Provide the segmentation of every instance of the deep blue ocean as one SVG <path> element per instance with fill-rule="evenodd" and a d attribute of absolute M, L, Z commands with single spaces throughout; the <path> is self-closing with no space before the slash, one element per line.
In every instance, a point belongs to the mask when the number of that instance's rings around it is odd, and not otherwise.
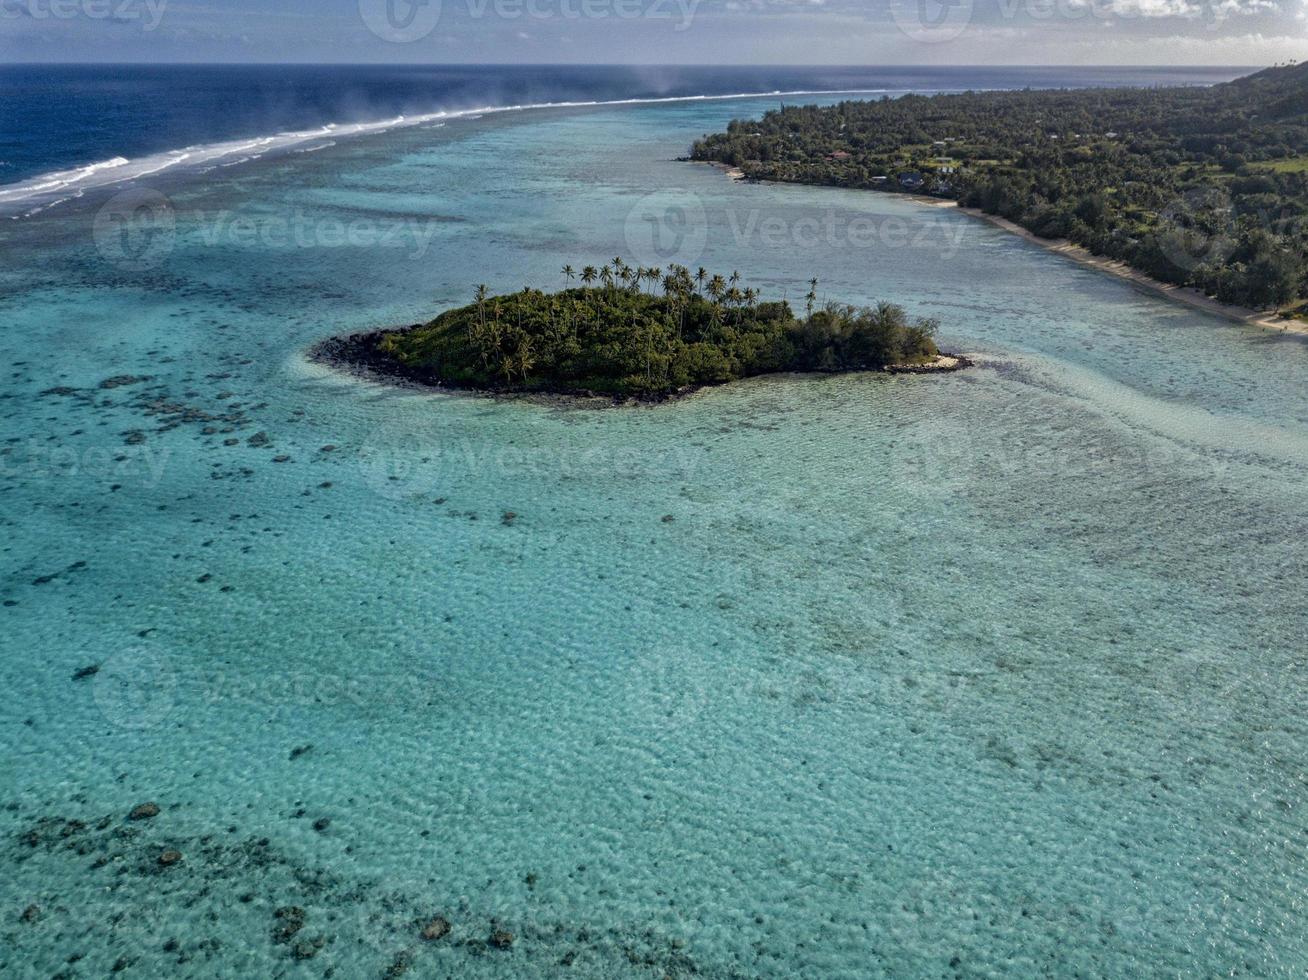
<path fill-rule="evenodd" d="M 120 157 L 133 158 L 216 141 L 256 137 L 332 124 L 362 123 L 453 109 L 557 102 L 793 91 L 865 90 L 895 93 L 957 89 L 1127 85 L 1212 84 L 1246 72 L 1238 68 L 980 68 L 757 67 L 753 68 L 577 66 L 182 66 L 57 65 L 51 66 L 0 66 L 0 184 Z"/>
<path fill-rule="evenodd" d="M 895 194 L 745 182 L 679 158 L 697 136 L 775 107 L 778 95 L 651 101 L 684 95 L 1215 81 L 1235 71 L 913 70 L 26 68 L 0 72 L 6 177 L 0 187 L 0 793 L 0 977 L 356 978 L 814 980 L 987 977 L 1305 977 L 1308 956 L 1308 338 L 1219 319 L 1066 259 L 965 213 Z M 613 260 L 706 267 L 793 302 L 816 276 L 825 300 L 894 303 L 941 322 L 940 344 L 978 362 L 957 375 L 763 376 L 659 405 L 597 408 L 398 389 L 347 376 L 307 356 L 323 338 L 423 319 L 490 291 L 562 287 L 563 269 Z"/>

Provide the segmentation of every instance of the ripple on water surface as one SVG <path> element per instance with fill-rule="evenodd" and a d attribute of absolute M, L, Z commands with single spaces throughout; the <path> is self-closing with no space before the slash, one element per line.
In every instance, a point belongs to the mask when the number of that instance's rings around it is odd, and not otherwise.
<path fill-rule="evenodd" d="M 979 284 L 953 327 L 983 365 L 953 378 L 765 378 L 650 409 L 590 411 L 391 391 L 307 372 L 296 355 L 335 328 L 404 321 L 420 292 L 452 299 L 500 269 L 552 277 L 582 239 L 617 253 L 624 220 L 613 188 L 581 182 L 566 211 L 538 198 L 505 204 L 495 221 L 556 232 L 545 246 L 442 224 L 438 262 L 328 249 L 286 253 L 181 235 L 166 267 L 142 279 L 94 264 L 72 218 L 26 250 L 35 278 L 1 302 L 8 373 L 0 430 L 6 690 L 0 971 L 8 975 L 384 975 L 773 976 L 1301 974 L 1305 961 L 1304 488 L 1301 350 L 1267 346 L 1021 249 L 972 249 L 951 268 Z M 672 165 L 575 132 L 631 123 L 593 115 L 445 141 L 312 153 L 312 208 L 406 207 L 403 198 L 366 201 L 445 157 L 488 187 L 513 186 L 533 157 L 496 151 L 510 141 L 538 142 L 554 168 L 648 183 Z M 834 290 L 911 291 L 926 309 L 962 303 L 908 251 L 875 256 L 820 255 Z M 196 192 L 205 208 L 271 200 L 292 190 L 271 171 Z M 700 107 L 649 111 L 641 123 L 670 146 L 731 112 Z M 714 261 L 784 280 L 794 261 L 724 239 Z M 847 195 L 758 187 L 797 208 L 866 207 Z M 1217 345 L 1222 369 L 1153 357 L 1164 340 L 1186 350 Z M 728 183 L 698 169 L 685 178 L 716 215 Z"/>

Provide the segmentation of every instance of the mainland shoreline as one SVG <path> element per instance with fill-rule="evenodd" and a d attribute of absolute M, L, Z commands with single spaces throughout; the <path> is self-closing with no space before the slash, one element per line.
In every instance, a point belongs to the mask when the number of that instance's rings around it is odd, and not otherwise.
<path fill-rule="evenodd" d="M 769 181 L 749 177 L 739 168 L 715 161 L 706 161 L 734 182 L 773 183 L 778 186 L 833 187 L 843 190 L 862 190 L 868 193 L 889 194 L 924 207 L 953 209 L 969 217 L 985 221 L 1044 249 L 1096 270 L 1133 284 L 1162 297 L 1242 324 L 1279 332 L 1308 336 L 1308 322 L 1284 317 L 1275 312 L 1260 311 L 1223 303 L 1192 288 L 1163 282 L 1133 268 L 1123 261 L 1095 255 L 1087 249 L 1064 239 L 1044 238 L 1001 216 L 989 214 L 977 208 L 963 207 L 957 200 L 866 188 L 845 188 L 834 185 L 788 181 Z M 682 158 L 689 162 L 705 162 Z"/>
<path fill-rule="evenodd" d="M 1185 305 L 1234 321 L 1263 329 L 1308 336 L 1308 322 L 1284 317 L 1275 312 L 1259 311 L 1223 303 L 1192 288 L 1165 283 L 1133 268 L 1123 261 L 1095 255 L 1084 247 L 1063 239 L 1044 238 L 1003 217 L 960 205 L 956 201 L 940 200 L 931 202 L 929 206 L 952 208 L 965 215 L 983 220 L 1046 250 L 1065 257 L 1080 264 L 1131 283 L 1153 293 Z M 923 198 L 914 198 L 916 203 L 927 204 Z"/>

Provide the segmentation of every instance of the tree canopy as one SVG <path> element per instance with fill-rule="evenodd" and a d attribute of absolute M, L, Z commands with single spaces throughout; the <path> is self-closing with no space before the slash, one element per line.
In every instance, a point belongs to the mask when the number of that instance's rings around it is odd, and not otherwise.
<path fill-rule="evenodd" d="M 767 372 L 859 370 L 925 362 L 936 355 L 934 320 L 910 318 L 902 308 L 886 303 L 860 308 L 835 303 L 816 307 L 817 279 L 809 281 L 805 317 L 797 317 L 785 301 L 760 301 L 755 289 L 741 286 L 738 273 L 725 277 L 674 265 L 666 270 L 630 267 L 617 258 L 610 265 L 562 269 L 565 284 L 579 277 L 584 285 L 550 293 L 530 287 L 508 295 L 490 296 L 485 286 L 478 287 L 473 304 L 444 312 L 429 323 L 381 335 L 376 349 L 410 372 L 453 387 L 661 397 L 691 386 L 717 384 Z"/>
<path fill-rule="evenodd" d="M 1226 302 L 1257 308 L 1295 306 L 1303 294 L 1308 273 L 1308 64 L 1277 67 L 1217 86 L 985 92 L 849 101 L 826 107 L 788 106 L 752 121 L 733 121 L 726 131 L 696 142 L 691 159 L 717 161 L 741 168 L 749 178 L 921 193 L 950 198 L 1009 219 L 1041 236 L 1070 239 L 1095 253 L 1120 259 L 1162 281 L 1196 287 Z"/>

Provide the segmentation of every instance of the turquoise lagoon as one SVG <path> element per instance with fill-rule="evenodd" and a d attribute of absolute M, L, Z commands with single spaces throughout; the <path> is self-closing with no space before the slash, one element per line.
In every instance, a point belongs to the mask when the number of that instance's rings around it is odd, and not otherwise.
<path fill-rule="evenodd" d="M 674 161 L 693 137 L 774 103 L 760 100 L 485 115 L 157 183 L 177 223 L 135 263 L 93 227 L 93 196 L 0 227 L 3 659 L 0 972 L 8 976 L 383 976 L 737 977 L 1303 975 L 1308 966 L 1307 792 L 1308 350 L 1299 339 L 1250 330 L 1165 302 L 954 213 L 883 195 L 733 183 L 715 170 Z M 323 336 L 416 320 L 470 297 L 474 285 L 555 287 L 562 264 L 599 264 L 613 257 L 737 269 L 767 295 L 801 297 L 811 275 L 833 300 L 892 300 L 941 320 L 945 346 L 977 354 L 978 368 L 953 377 L 767 377 L 655 407 L 602 411 L 394 390 L 336 376 L 304 355 Z M 450 920 L 450 936 L 424 943 L 418 931 L 435 914 Z M 147 799 L 163 811 L 150 821 L 125 817 Z M 510 949 L 486 944 L 494 928 L 514 934 Z"/>

